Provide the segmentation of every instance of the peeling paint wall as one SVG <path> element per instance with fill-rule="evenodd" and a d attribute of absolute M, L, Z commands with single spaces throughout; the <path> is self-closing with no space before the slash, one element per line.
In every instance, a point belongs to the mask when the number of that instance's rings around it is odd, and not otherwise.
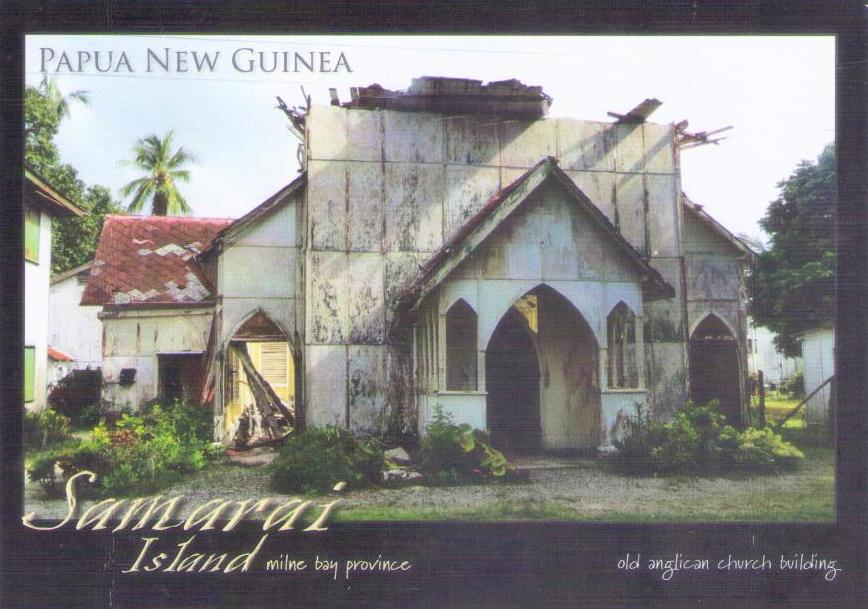
<path fill-rule="evenodd" d="M 618 250 L 560 188 L 545 185 L 522 210 L 499 224 L 482 247 L 469 257 L 426 299 L 416 339 L 431 342 L 427 309 L 435 305 L 437 318 L 441 321 L 456 301 L 461 298 L 478 313 L 478 391 L 447 392 L 441 376 L 417 384 L 420 429 L 423 433 L 438 404 L 456 420 L 484 429 L 487 425 L 486 406 L 485 351 L 498 323 L 520 297 L 544 283 L 564 298 L 553 297 L 546 291 L 541 291 L 538 313 L 541 398 L 542 445 L 548 449 L 591 449 L 609 443 L 608 430 L 612 428 L 620 407 L 610 413 L 601 404 L 622 404 L 620 400 L 606 396 L 628 393 L 631 399 L 645 402 L 645 390 L 608 392 L 606 388 L 606 317 L 621 300 L 632 309 L 641 325 L 644 307 L 639 276 L 623 260 Z M 445 344 L 431 354 L 442 369 Z"/>
<path fill-rule="evenodd" d="M 690 213 L 685 213 L 684 218 L 684 231 L 686 302 L 688 334 L 692 332 L 710 313 L 721 319 L 730 330 L 738 347 L 739 370 L 734 371 L 742 398 L 743 406 L 746 414 L 748 401 L 747 386 L 748 365 L 747 358 L 747 302 L 745 277 L 746 263 L 743 255 L 737 251 L 720 235 L 711 230 Z"/>
<path fill-rule="evenodd" d="M 313 106 L 307 120 L 309 186 L 307 190 L 305 346 L 344 372 L 328 372 L 328 381 L 316 378 L 324 366 L 306 365 L 310 421 L 336 421 L 363 432 L 398 421 L 405 432 L 416 411 L 414 400 L 407 397 L 412 384 L 410 352 L 406 340 L 395 337 L 394 298 L 416 274 L 420 264 L 438 250 L 488 199 L 546 156 L 554 156 L 573 180 L 678 292 L 674 300 L 646 304 L 643 317 L 645 340 L 645 381 L 652 392 L 652 407 L 662 415 L 672 411 L 687 396 L 687 326 L 680 182 L 676 164 L 672 125 L 620 125 L 563 118 L 532 121 L 505 120 L 489 115 L 470 116 Z M 547 249 L 516 243 L 508 252 L 486 254 L 484 267 L 459 269 L 454 276 L 470 279 L 474 272 L 487 279 L 499 273 L 511 281 L 532 281 L 521 277 L 540 276 L 570 284 L 585 307 L 600 307 L 601 292 L 578 284 L 577 277 L 591 269 L 616 274 L 617 262 L 602 256 L 591 231 L 563 232 L 556 217 L 542 213 L 532 220 L 553 243 Z M 361 380 L 369 370 L 384 375 L 388 389 L 377 388 L 373 394 L 386 398 L 354 398 L 353 370 Z M 570 234 L 585 240 L 585 258 L 573 259 L 566 255 Z M 388 355 L 370 360 L 372 350 L 352 347 L 382 347 Z M 424 419 L 432 406 L 419 403 L 418 415 Z M 491 286 L 492 295 L 518 287 Z M 477 309 L 483 326 L 487 304 Z M 388 414 L 367 411 L 379 408 L 391 409 Z M 585 277 L 599 283 L 604 275 Z"/>
<path fill-rule="evenodd" d="M 227 244 L 220 253 L 216 263 L 216 278 L 219 300 L 215 325 L 217 351 L 214 364 L 215 378 L 222 379 L 224 375 L 225 350 L 233 335 L 250 318 L 260 310 L 283 331 L 294 354 L 300 351 L 304 329 L 303 306 L 297 303 L 304 300 L 299 287 L 303 285 L 303 255 L 301 251 L 303 240 L 303 200 L 301 195 L 293 194 L 265 216 L 256 220 Z M 226 400 L 224 383 L 218 381 L 215 385 L 215 438 L 223 438 L 226 428 L 223 413 Z"/>
<path fill-rule="evenodd" d="M 198 307 L 187 309 L 134 310 L 114 313 L 102 313 L 103 333 L 102 346 L 103 400 L 115 408 L 127 407 L 136 409 L 143 403 L 158 397 L 159 385 L 157 358 L 159 353 L 204 353 L 207 343 L 213 309 Z M 119 384 L 121 369 L 136 368 L 135 381 L 130 385 Z"/>

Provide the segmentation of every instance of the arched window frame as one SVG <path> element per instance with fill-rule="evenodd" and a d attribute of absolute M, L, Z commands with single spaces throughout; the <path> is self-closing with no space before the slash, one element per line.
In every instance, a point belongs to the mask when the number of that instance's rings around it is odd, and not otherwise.
<path fill-rule="evenodd" d="M 459 299 L 449 307 L 445 315 L 445 391 L 478 391 L 478 385 L 478 316 L 475 310 L 463 299 Z"/>
<path fill-rule="evenodd" d="M 609 389 L 638 389 L 640 384 L 638 344 L 639 340 L 635 314 L 622 300 L 610 311 L 607 317 L 607 377 Z"/>

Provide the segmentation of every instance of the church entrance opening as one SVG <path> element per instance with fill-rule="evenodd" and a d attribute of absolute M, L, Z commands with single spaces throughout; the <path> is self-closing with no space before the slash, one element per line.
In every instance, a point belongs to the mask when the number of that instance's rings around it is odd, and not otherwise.
<path fill-rule="evenodd" d="M 525 454 L 546 450 L 572 450 L 595 449 L 600 442 L 600 398 L 598 380 L 598 347 L 592 331 L 577 309 L 562 295 L 546 285 L 541 285 L 519 298 L 502 317 L 489 341 L 485 357 L 487 402 L 486 407 L 487 426 L 495 446 L 509 453 Z"/>
<path fill-rule="evenodd" d="M 715 399 L 719 402 L 718 411 L 726 416 L 727 422 L 736 426 L 742 425 L 739 361 L 737 342 L 728 327 L 716 315 L 709 315 L 697 327 L 691 336 L 689 346 L 690 372 L 690 398 L 693 402 L 703 404 Z"/>

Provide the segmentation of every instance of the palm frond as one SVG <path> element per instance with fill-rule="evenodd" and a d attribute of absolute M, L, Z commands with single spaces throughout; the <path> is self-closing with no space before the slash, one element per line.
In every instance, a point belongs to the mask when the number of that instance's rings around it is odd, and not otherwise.
<path fill-rule="evenodd" d="M 146 183 L 151 181 L 151 177 L 141 177 L 133 180 L 120 188 L 120 193 L 124 198 L 129 197 L 132 193 L 136 191 L 140 188 Z"/>
<path fill-rule="evenodd" d="M 185 169 L 176 169 L 168 172 L 168 174 L 173 180 L 177 180 L 185 182 L 189 182 L 190 176 L 190 171 Z"/>
<path fill-rule="evenodd" d="M 153 181 L 147 180 L 140 185 L 127 208 L 128 212 L 135 213 L 140 212 L 143 208 L 146 201 L 150 197 L 154 190 Z"/>
<path fill-rule="evenodd" d="M 197 160 L 195 156 L 182 148 L 180 146 L 167 162 L 167 166 L 171 169 L 178 167 L 187 163 L 196 162 Z"/>
<path fill-rule="evenodd" d="M 189 182 L 190 172 L 182 166 L 194 161 L 195 157 L 180 146 L 173 152 L 174 131 L 170 131 L 162 137 L 152 134 L 137 140 L 133 148 L 133 160 L 123 163 L 135 166 L 147 173 L 123 187 L 121 192 L 126 197 L 135 194 L 128 208 L 132 211 L 142 210 L 146 198 L 151 197 L 152 213 L 165 213 L 172 215 L 190 214 L 192 210 L 176 187 L 176 182 Z M 163 207 L 164 203 L 166 208 L 164 212 Z"/>

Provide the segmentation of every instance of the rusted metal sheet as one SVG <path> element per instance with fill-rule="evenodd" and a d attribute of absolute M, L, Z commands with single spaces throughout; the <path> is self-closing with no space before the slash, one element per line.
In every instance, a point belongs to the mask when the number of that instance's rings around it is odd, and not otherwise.
<path fill-rule="evenodd" d="M 655 342 L 675 342 L 685 340 L 683 309 L 682 273 L 680 258 L 657 258 L 652 260 L 652 264 L 675 290 L 674 298 L 645 304 L 645 313 L 644 336 L 646 343 Z"/>
<path fill-rule="evenodd" d="M 443 205 L 445 186 L 445 168 L 439 165 L 387 163 L 385 171 L 385 251 L 401 251 L 434 252 L 442 246 L 443 232 Z"/>
<path fill-rule="evenodd" d="M 664 124 L 646 123 L 642 125 L 644 153 L 644 168 L 647 172 L 671 174 L 675 172 L 674 161 L 674 127 L 670 124 Z"/>
<path fill-rule="evenodd" d="M 309 144 L 307 152 L 309 161 L 320 160 L 334 160 L 347 158 L 347 111 L 337 107 L 316 105 L 311 108 L 306 120 L 306 130 L 308 134 Z"/>
<path fill-rule="evenodd" d="M 649 242 L 649 252 L 652 257 L 662 256 L 667 257 L 680 255 L 682 251 L 676 209 L 678 202 L 678 183 L 675 175 L 653 175 L 649 174 L 644 176 L 644 186 L 647 198 L 647 230 Z"/>
<path fill-rule="evenodd" d="M 702 255 L 686 257 L 688 296 L 688 300 L 731 300 L 738 301 L 740 293 L 740 270 L 741 264 L 738 260 L 731 257 Z"/>
<path fill-rule="evenodd" d="M 561 166 L 566 170 L 615 171 L 615 128 L 610 124 L 566 118 L 560 118 L 558 122 L 558 157 L 561 162 Z"/>
<path fill-rule="evenodd" d="M 444 162 L 443 116 L 424 113 L 385 112 L 384 117 L 384 146 L 386 162 L 437 163 Z"/>
<path fill-rule="evenodd" d="M 384 300 L 386 335 L 389 340 L 392 335 L 392 327 L 395 321 L 396 310 L 401 296 L 409 284 L 418 276 L 420 268 L 428 256 L 427 254 L 404 252 L 390 252 L 385 255 L 384 284 Z"/>
<path fill-rule="evenodd" d="M 384 179 L 382 166 L 378 163 L 347 162 L 348 228 L 348 250 L 359 252 L 380 252 L 383 246 L 384 220 Z"/>
<path fill-rule="evenodd" d="M 340 161 L 311 161 L 309 166 L 308 207 L 310 230 L 310 247 L 316 250 L 345 250 L 347 245 L 347 164 Z"/>
<path fill-rule="evenodd" d="M 307 360 L 306 367 L 306 396 L 307 402 L 306 421 L 307 425 L 333 425 L 344 427 L 346 423 L 347 397 L 347 347 L 343 345 L 309 345 L 306 349 Z"/>
<path fill-rule="evenodd" d="M 357 433 L 368 434 L 382 433 L 386 429 L 385 421 L 389 391 L 387 366 L 388 350 L 386 346 L 371 346 L 353 345 L 348 348 L 348 399 L 350 422 L 350 428 Z"/>
<path fill-rule="evenodd" d="M 499 136 L 501 149 L 500 160 L 502 165 L 508 167 L 530 167 L 547 157 L 555 157 L 557 153 L 557 120 L 539 120 L 530 122 L 508 121 L 501 123 Z"/>
<path fill-rule="evenodd" d="M 349 344 L 379 344 L 384 341 L 385 335 L 383 267 L 383 258 L 377 254 L 351 253 L 349 257 L 348 293 L 347 298 L 349 305 Z"/>
<path fill-rule="evenodd" d="M 497 193 L 500 188 L 499 170 L 495 168 L 449 165 L 446 170 L 446 198 L 444 204 L 444 223 L 447 240 L 485 205 L 487 201 Z"/>
<path fill-rule="evenodd" d="M 686 357 L 686 343 L 682 342 L 651 343 L 645 342 L 645 354 L 646 386 L 649 390 L 652 413 L 655 417 L 668 418 L 687 400 L 689 386 L 688 382 L 689 376 Z"/>
<path fill-rule="evenodd" d="M 615 151 L 615 171 L 622 172 L 637 173 L 644 171 L 645 157 L 643 130 L 642 124 L 617 124 L 613 126 Z"/>
<path fill-rule="evenodd" d="M 485 117 L 482 121 L 477 117 L 451 116 L 444 118 L 446 145 L 446 162 L 452 164 L 477 165 L 485 165 L 496 166 L 501 165 L 500 156 L 500 142 L 498 132 L 499 121 L 492 117 Z"/>
<path fill-rule="evenodd" d="M 606 216 L 615 225 L 615 183 L 618 178 L 617 174 L 606 171 L 567 171 L 565 172 L 576 185 Z"/>
<path fill-rule="evenodd" d="M 644 253 L 646 245 L 645 201 L 646 193 L 642 174 L 632 173 L 621 173 L 616 175 L 614 212 L 617 220 L 616 224 L 621 234 L 637 251 Z"/>
<path fill-rule="evenodd" d="M 309 266 L 308 273 L 309 281 L 307 331 L 308 341 L 313 344 L 342 344 L 349 338 L 348 314 L 349 310 L 349 271 L 347 254 L 335 252 L 311 252 L 308 257 Z"/>

